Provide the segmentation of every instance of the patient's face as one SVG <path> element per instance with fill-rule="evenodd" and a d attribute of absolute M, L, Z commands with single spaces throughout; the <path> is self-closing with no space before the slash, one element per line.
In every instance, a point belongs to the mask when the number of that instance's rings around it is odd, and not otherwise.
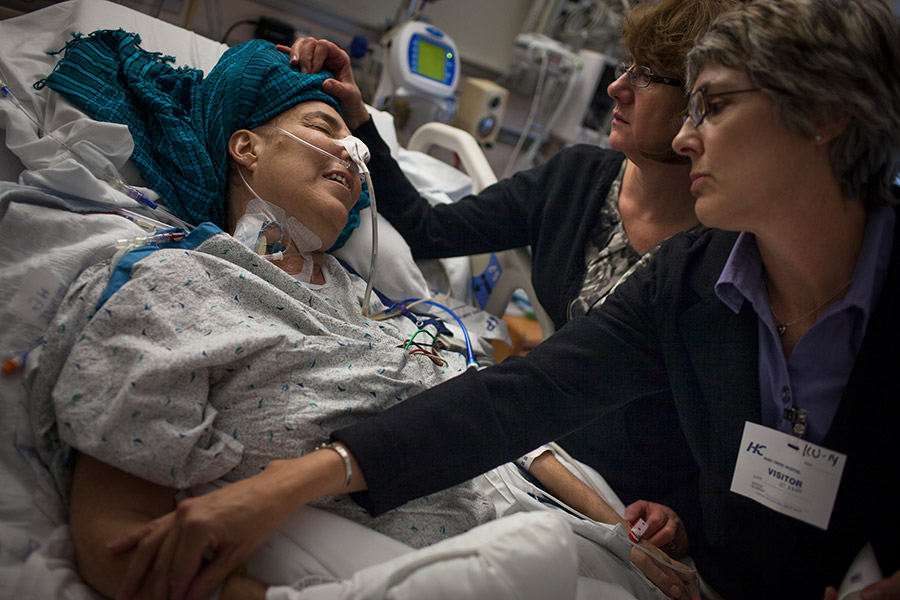
<path fill-rule="evenodd" d="M 349 212 L 359 197 L 361 190 L 361 180 L 338 161 L 312 149 L 283 133 L 274 129 L 262 128 L 254 131 L 261 139 L 257 167 L 253 175 L 253 187 L 262 198 L 283 208 L 288 216 L 294 216 L 322 239 L 323 249 L 331 247 L 345 225 Z M 268 122 L 344 160 L 349 161 L 346 151 L 333 141 L 349 136 L 350 132 L 338 112 L 328 104 L 318 101 L 307 101 L 293 107 Z"/>

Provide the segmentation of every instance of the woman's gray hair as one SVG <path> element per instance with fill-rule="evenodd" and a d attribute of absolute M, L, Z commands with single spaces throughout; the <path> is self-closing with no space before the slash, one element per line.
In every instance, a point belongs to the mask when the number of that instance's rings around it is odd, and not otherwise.
<path fill-rule="evenodd" d="M 812 138 L 817 129 L 849 114 L 849 123 L 834 143 L 831 156 L 833 172 L 849 198 L 862 198 L 869 205 L 896 204 L 891 187 L 900 169 L 900 23 L 886 2 L 881 0 L 755 0 L 721 16 L 706 34 L 700 37 L 688 56 L 687 83 L 692 90 L 701 69 L 709 63 L 746 70 L 754 83 L 773 98 L 785 125 Z"/>

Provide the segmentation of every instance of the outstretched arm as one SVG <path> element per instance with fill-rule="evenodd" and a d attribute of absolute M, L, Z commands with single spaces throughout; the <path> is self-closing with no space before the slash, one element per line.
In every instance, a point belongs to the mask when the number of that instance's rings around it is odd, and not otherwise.
<path fill-rule="evenodd" d="M 604 499 L 567 469 L 555 456 L 552 452 L 548 451 L 533 459 L 529 471 L 548 491 L 574 509 L 596 521 L 609 524 L 621 523 L 628 530 L 632 526 L 625 518 L 617 513 Z M 669 569 L 665 564 L 672 564 L 687 569 L 686 565 L 673 561 L 658 548 L 646 540 L 641 540 L 640 545 L 660 559 L 656 561 L 645 552 L 637 548 L 631 548 L 631 562 L 642 571 L 646 577 L 671 598 L 692 598 L 691 588 L 695 581 L 695 576 Z"/>

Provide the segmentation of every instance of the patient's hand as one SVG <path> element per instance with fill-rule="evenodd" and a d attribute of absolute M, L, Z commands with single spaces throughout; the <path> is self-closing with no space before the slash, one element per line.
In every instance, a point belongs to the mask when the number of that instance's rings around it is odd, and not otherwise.
<path fill-rule="evenodd" d="M 685 555 L 688 549 L 688 540 L 684 525 L 677 513 L 666 505 L 640 500 L 626 507 L 625 517 L 629 522 L 634 523 L 641 517 L 648 523 L 648 530 L 644 533 L 643 539 L 662 549 L 673 558 L 679 558 Z"/>
<path fill-rule="evenodd" d="M 596 521 L 612 524 L 621 523 L 627 530 L 630 526 L 607 502 L 562 465 L 552 452 L 547 451 L 534 458 L 528 472 L 540 481 L 549 492 L 576 510 Z M 660 550 L 648 542 L 642 541 L 640 545 L 661 559 L 663 564 L 653 559 L 640 549 L 631 548 L 631 562 L 655 585 L 669 597 L 684 599 L 693 597 L 695 576 L 691 574 L 679 572 L 667 567 L 674 562 Z M 677 515 L 670 509 L 661 505 L 651 506 L 664 508 L 677 519 Z M 677 566 L 687 569 L 685 565 L 673 563 Z M 650 508 L 652 503 L 644 503 Z"/>
<path fill-rule="evenodd" d="M 281 44 L 276 47 L 281 51 L 289 54 L 291 64 L 298 66 L 303 73 L 317 73 L 324 68 L 331 72 L 335 78 L 323 82 L 323 91 L 337 98 L 341 106 L 344 119 L 351 132 L 370 118 L 353 74 L 349 57 L 345 51 L 329 40 L 308 37 L 296 39 L 290 48 Z"/>

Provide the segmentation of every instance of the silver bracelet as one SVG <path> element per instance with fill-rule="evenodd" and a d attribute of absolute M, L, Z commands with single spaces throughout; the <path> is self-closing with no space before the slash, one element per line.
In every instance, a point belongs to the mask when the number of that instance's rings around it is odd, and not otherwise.
<path fill-rule="evenodd" d="M 346 475 L 345 481 L 343 487 L 349 487 L 353 475 L 351 462 L 349 454 L 343 446 L 335 442 L 319 444 L 314 450 L 329 449 L 336 451 L 343 461 Z"/>

